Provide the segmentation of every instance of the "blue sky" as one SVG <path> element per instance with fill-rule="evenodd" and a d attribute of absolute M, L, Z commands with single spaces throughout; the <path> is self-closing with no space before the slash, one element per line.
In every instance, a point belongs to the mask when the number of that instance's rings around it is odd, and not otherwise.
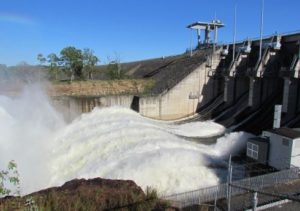
<path fill-rule="evenodd" d="M 219 41 L 228 42 L 232 41 L 233 29 L 234 6 L 236 2 L 238 8 L 237 35 L 238 40 L 259 36 L 259 31 L 261 0 L 138 0 L 26 0 L 0 0 L 0 64 L 15 65 L 22 61 L 37 65 L 36 56 L 39 52 L 47 55 L 52 52 L 59 53 L 61 49 L 67 46 L 74 46 L 81 49 L 87 47 L 92 48 L 103 63 L 107 62 L 107 57 L 113 57 L 116 53 L 122 61 L 130 61 L 176 54 L 184 52 L 189 47 L 191 34 L 185 26 L 196 21 L 210 21 L 216 16 L 225 23 L 226 27 L 220 30 Z M 264 34 L 269 35 L 278 32 L 286 32 L 300 30 L 300 0 L 265 0 L 265 23 Z M 193 33 L 193 42 L 196 43 L 196 37 Z"/>

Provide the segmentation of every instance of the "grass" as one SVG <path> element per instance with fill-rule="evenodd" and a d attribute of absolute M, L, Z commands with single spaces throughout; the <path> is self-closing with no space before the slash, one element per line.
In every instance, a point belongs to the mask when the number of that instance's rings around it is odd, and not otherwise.
<path fill-rule="evenodd" d="M 146 189 L 145 193 L 131 181 L 124 181 L 94 179 L 90 180 L 79 180 L 67 185 L 57 188 L 53 188 L 34 193 L 23 197 L 16 197 L 4 199 L 0 199 L 0 211 L 22 210 L 43 211 L 62 210 L 66 211 L 81 210 L 87 211 L 106 210 L 138 211 L 165 210 L 170 207 L 168 203 L 159 199 L 158 195 L 156 190 L 149 188 Z"/>
<path fill-rule="evenodd" d="M 51 85 L 48 90 L 51 96 L 95 96 L 118 95 L 142 95 L 149 92 L 155 84 L 154 80 L 130 79 L 125 80 L 100 80 L 78 81 L 73 81 L 72 83 L 69 81 L 52 81 Z"/>

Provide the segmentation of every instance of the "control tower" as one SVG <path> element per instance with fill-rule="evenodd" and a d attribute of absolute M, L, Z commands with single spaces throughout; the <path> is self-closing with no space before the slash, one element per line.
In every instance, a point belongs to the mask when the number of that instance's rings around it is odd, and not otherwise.
<path fill-rule="evenodd" d="M 224 24 L 219 20 L 214 20 L 211 22 L 196 22 L 191 24 L 187 26 L 187 28 L 197 30 L 197 35 L 198 43 L 197 47 L 199 48 L 202 45 L 201 40 L 201 31 L 203 30 L 205 35 L 204 42 L 203 40 L 203 45 L 209 45 L 210 43 L 210 35 L 211 31 L 214 31 L 214 39 L 213 43 L 216 44 L 217 42 L 218 33 L 218 29 L 224 27 Z"/>

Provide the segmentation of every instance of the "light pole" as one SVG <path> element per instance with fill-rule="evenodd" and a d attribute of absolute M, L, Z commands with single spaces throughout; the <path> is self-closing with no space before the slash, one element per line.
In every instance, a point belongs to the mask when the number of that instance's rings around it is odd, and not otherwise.
<path fill-rule="evenodd" d="M 264 14 L 264 0 L 262 0 L 261 12 L 261 16 L 260 31 L 260 43 L 259 56 L 259 60 L 261 60 L 262 56 L 262 44 L 263 34 L 263 30 Z"/>
<path fill-rule="evenodd" d="M 234 12 L 234 27 L 233 42 L 233 61 L 235 64 L 235 56 L 236 40 L 236 27 L 237 19 L 236 21 L 237 17 L 237 2 L 235 3 Z"/>

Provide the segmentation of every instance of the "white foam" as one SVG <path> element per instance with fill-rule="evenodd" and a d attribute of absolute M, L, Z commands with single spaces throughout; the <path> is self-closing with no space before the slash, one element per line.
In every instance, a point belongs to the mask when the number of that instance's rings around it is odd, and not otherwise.
<path fill-rule="evenodd" d="M 11 97 L 0 96 L 0 169 L 3 170 L 10 160 L 15 160 L 18 166 L 22 187 L 22 192 L 30 192 L 45 187 L 50 178 L 48 167 L 46 166 L 49 161 L 49 148 L 51 148 L 51 140 L 53 133 L 64 126 L 63 122 L 49 103 L 48 99 L 43 93 L 40 86 L 36 85 L 33 85 L 26 88 L 22 94 L 18 97 L 10 98 Z"/>
<path fill-rule="evenodd" d="M 60 185 L 69 180 L 76 178 L 89 178 L 100 177 L 114 179 L 128 179 L 133 180 L 145 189 L 148 185 L 155 188 L 162 194 L 168 194 L 186 191 L 217 184 L 223 176 L 215 174 L 226 170 L 218 169 L 217 165 L 222 163 L 233 150 L 236 143 L 247 138 L 243 133 L 234 133 L 219 139 L 216 145 L 209 145 L 199 144 L 187 141 L 181 136 L 200 137 L 206 137 L 222 133 L 224 128 L 212 122 L 189 123 L 182 125 L 175 125 L 151 120 L 143 117 L 131 110 L 118 107 L 95 109 L 90 114 L 84 114 L 66 127 L 47 99 L 36 85 L 23 93 L 21 97 L 13 99 L 0 96 L 0 130 L 1 134 L 0 141 L 0 169 L 3 169 L 9 160 L 13 159 L 17 162 L 21 176 L 22 194 L 27 193 L 54 185 Z"/>
<path fill-rule="evenodd" d="M 207 121 L 203 122 L 195 122 L 187 123 L 179 125 L 174 125 L 168 126 L 170 132 L 175 133 L 175 134 L 187 137 L 192 137 L 196 138 L 196 137 L 200 138 L 201 137 L 203 138 L 208 137 L 212 137 L 218 135 L 220 135 L 224 133 L 225 129 L 223 126 L 212 121 Z"/>
<path fill-rule="evenodd" d="M 208 167 L 220 162 L 221 154 L 223 159 L 225 156 L 221 153 L 222 149 L 219 145 L 222 145 L 220 140 L 218 145 L 208 146 L 187 141 L 175 135 L 170 127 L 176 127 L 176 133 L 182 135 L 191 131 L 191 126 L 187 131 L 183 130 L 186 126 L 169 126 L 149 120 L 130 110 L 124 108 L 112 107 L 113 108 L 96 109 L 91 113 L 82 116 L 66 128 L 56 139 L 57 145 L 53 155 L 56 159 L 53 161 L 52 168 L 53 175 L 51 185 L 56 185 L 68 180 L 79 177 L 90 178 L 99 176 L 101 177 L 115 179 L 131 179 L 144 188 L 150 186 L 158 189 L 161 193 L 168 194 L 186 191 L 217 184 L 220 178 L 215 174 L 215 169 Z M 241 137 L 241 132 L 227 137 L 221 141 L 228 142 L 237 142 Z M 200 132 L 202 128 L 214 126 L 215 124 L 210 123 L 192 124 L 194 129 Z M 196 136 L 208 136 L 203 131 Z M 231 147 L 226 143 L 226 150 Z M 215 131 L 220 132 L 219 128 Z"/>
<path fill-rule="evenodd" d="M 248 133 L 242 132 L 235 132 L 233 133 L 226 134 L 222 137 L 218 138 L 217 142 L 214 146 L 217 156 L 223 159 L 227 159 L 231 153 L 232 156 L 236 155 L 242 151 L 240 150 L 242 150 L 246 148 L 246 141 L 251 137 L 253 137 L 253 135 Z"/>

